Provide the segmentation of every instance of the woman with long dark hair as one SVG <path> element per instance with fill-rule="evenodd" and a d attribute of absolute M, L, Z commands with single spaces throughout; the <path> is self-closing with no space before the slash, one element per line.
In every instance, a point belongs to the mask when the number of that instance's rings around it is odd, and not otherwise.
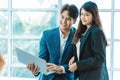
<path fill-rule="evenodd" d="M 99 15 L 98 7 L 97 7 L 96 3 L 90 1 L 83 4 L 83 5 L 80 10 L 80 18 L 79 22 L 78 29 L 77 29 L 73 39 L 73 43 L 77 45 L 74 48 L 75 52 L 74 50 L 75 55 L 69 62 L 69 69 L 71 72 L 75 72 L 75 76 L 78 76 L 79 80 L 109 80 L 108 75 L 106 64 L 106 51 L 107 41 L 103 31 L 102 26 Z"/>

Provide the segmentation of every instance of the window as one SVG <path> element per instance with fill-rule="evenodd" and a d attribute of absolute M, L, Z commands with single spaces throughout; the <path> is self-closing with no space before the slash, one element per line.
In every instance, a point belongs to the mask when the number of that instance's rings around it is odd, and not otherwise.
<path fill-rule="evenodd" d="M 119 79 L 120 69 L 119 60 L 120 54 L 120 50 L 118 49 L 120 45 L 120 25 L 119 21 L 120 9 L 120 4 L 119 6 L 120 1 L 118 0 L 72 0 L 26 0 L 0 0 L 0 45 L 0 52 L 3 56 L 6 62 L 5 68 L 1 74 L 3 76 L 17 77 L 30 78 L 34 78 L 34 76 L 25 68 L 26 66 L 20 63 L 17 59 L 16 55 L 15 48 L 18 47 L 32 54 L 37 56 L 38 55 L 39 45 L 39 40 L 41 36 L 41 34 L 45 29 L 52 28 L 57 26 L 57 21 L 59 10 L 59 9 L 63 4 L 68 3 L 78 5 L 76 6 L 80 9 L 81 6 L 84 2 L 89 1 L 93 1 L 97 3 L 99 9 L 100 15 L 101 20 L 103 25 L 104 31 L 107 38 L 109 44 L 110 44 L 107 48 L 107 55 L 106 53 L 107 59 L 107 64 L 110 80 L 117 80 Z M 79 25 L 76 22 L 75 26 Z"/>
<path fill-rule="evenodd" d="M 1 43 L 0 50 L 0 54 L 1 52 L 6 62 L 6 64 L 3 72 L 2 73 L 3 76 L 19 77 L 28 78 L 32 78 L 34 77 L 32 73 L 27 70 L 26 66 L 19 62 L 16 56 L 16 53 L 15 48 L 18 47 L 34 55 L 38 56 L 39 41 L 40 39 L 41 34 L 45 29 L 52 28 L 57 26 L 57 20 L 56 22 L 58 11 L 58 6 L 57 8 L 58 2 L 59 1 L 55 0 L 52 2 L 49 0 L 8 0 L 0 0 L 0 38 L 0 45 Z M 56 3 L 53 3 L 54 2 Z"/>

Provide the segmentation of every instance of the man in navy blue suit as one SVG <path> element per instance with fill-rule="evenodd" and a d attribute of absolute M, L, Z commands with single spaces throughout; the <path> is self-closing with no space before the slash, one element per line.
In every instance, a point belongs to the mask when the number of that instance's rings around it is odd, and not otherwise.
<path fill-rule="evenodd" d="M 27 67 L 34 75 L 40 75 L 39 80 L 74 80 L 74 76 L 72 72 L 68 71 L 68 63 L 71 58 L 73 55 L 73 45 L 75 44 L 72 44 L 72 40 L 74 35 L 75 30 L 76 29 L 72 27 L 73 23 L 74 25 L 76 21 L 78 16 L 78 10 L 76 6 L 72 4 L 71 5 L 67 4 L 65 4 L 62 8 L 60 12 L 60 17 L 59 26 L 53 29 L 44 31 L 42 37 L 40 41 L 40 46 L 39 57 L 45 59 L 48 63 L 46 64 L 50 67 L 47 69 L 53 71 L 57 72 L 49 75 L 45 75 L 39 72 L 39 68 L 32 63 L 28 64 Z"/>

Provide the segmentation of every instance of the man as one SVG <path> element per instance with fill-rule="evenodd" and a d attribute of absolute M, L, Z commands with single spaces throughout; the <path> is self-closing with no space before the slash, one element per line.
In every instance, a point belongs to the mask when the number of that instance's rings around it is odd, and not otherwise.
<path fill-rule="evenodd" d="M 73 46 L 72 41 L 74 34 L 75 30 L 76 29 L 72 27 L 73 23 L 74 25 L 76 21 L 78 16 L 78 10 L 76 6 L 72 4 L 73 5 L 65 4 L 62 8 L 60 14 L 60 16 L 59 27 L 57 27 L 53 29 L 44 31 L 43 34 L 43 35 L 40 41 L 40 48 L 39 57 L 44 59 L 48 62 L 47 65 L 48 66 L 49 66 L 48 70 L 57 72 L 49 75 L 47 75 L 41 74 L 38 67 L 33 64 L 35 63 L 31 63 L 27 65 L 27 68 L 35 75 L 39 75 L 39 73 L 40 73 L 40 75 L 39 80 L 73 80 L 74 78 L 74 76 L 72 72 L 68 71 L 68 63 L 70 59 L 73 55 Z"/>

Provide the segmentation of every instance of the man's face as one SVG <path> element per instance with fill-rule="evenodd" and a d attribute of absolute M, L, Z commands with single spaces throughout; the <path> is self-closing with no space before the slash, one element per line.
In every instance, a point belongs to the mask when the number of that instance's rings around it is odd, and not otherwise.
<path fill-rule="evenodd" d="M 71 26 L 77 21 L 75 20 L 71 17 L 69 16 L 69 12 L 66 10 L 62 12 L 60 16 L 60 27 L 61 31 L 63 31 L 68 30 L 66 31 L 70 30 Z"/>

